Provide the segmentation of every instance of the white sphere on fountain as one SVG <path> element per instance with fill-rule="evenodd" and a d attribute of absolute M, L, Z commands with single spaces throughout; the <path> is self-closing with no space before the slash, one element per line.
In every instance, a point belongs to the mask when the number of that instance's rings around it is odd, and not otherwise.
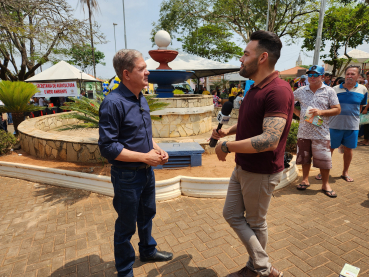
<path fill-rule="evenodd" d="M 171 42 L 171 38 L 168 32 L 163 30 L 159 30 L 155 35 L 155 42 L 159 49 L 167 49 L 167 48 Z"/>

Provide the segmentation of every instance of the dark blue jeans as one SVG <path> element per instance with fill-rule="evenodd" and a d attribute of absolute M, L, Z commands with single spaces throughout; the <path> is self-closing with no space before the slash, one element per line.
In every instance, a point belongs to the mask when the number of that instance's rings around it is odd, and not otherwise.
<path fill-rule="evenodd" d="M 133 271 L 132 266 L 135 260 L 135 253 L 130 241 L 132 236 L 135 232 L 137 223 L 139 239 L 139 251 L 141 257 L 148 257 L 156 254 L 156 242 L 151 234 L 152 230 L 152 220 L 156 214 L 155 191 L 155 177 L 152 167 L 146 169 L 132 170 L 119 168 L 112 166 L 111 171 L 111 178 L 114 188 L 114 194 L 113 205 L 118 215 L 115 225 L 114 242 L 114 248 L 115 262 L 119 277 L 129 277 L 133 276 Z"/>

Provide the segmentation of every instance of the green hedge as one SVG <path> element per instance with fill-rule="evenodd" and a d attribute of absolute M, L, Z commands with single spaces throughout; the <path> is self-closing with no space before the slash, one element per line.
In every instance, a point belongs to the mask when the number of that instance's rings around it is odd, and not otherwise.
<path fill-rule="evenodd" d="M 14 135 L 10 133 L 5 132 L 4 130 L 0 130 L 0 155 L 6 154 L 6 153 L 10 152 L 10 149 L 15 145 L 17 141 Z"/>
<path fill-rule="evenodd" d="M 288 136 L 286 144 L 286 152 L 290 152 L 295 153 L 296 151 L 297 140 L 297 136 L 299 125 L 299 121 L 295 122 L 293 121 L 291 124 L 290 130 Z"/>

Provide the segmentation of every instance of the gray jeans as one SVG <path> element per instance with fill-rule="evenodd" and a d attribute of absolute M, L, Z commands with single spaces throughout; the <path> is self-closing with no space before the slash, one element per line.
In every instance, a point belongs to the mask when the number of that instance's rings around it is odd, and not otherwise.
<path fill-rule="evenodd" d="M 223 212 L 224 217 L 237 234 L 241 241 L 245 245 L 249 255 L 249 260 L 246 266 L 257 272 L 262 276 L 269 276 L 271 265 L 267 254 L 265 250 L 267 244 L 268 234 L 266 216 L 274 188 L 278 185 L 282 177 L 283 172 L 272 174 L 258 174 L 245 171 L 237 164 L 230 179 L 227 195 Z"/>

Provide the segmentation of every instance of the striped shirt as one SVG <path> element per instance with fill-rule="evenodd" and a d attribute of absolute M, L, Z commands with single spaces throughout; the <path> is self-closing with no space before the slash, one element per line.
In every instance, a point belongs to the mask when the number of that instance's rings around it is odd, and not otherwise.
<path fill-rule="evenodd" d="M 327 110 L 334 106 L 340 104 L 335 91 L 330 87 L 323 84 L 315 93 L 311 91 L 309 85 L 301 87 L 294 92 L 294 96 L 295 100 L 300 102 L 301 109 L 300 116 L 300 121 L 298 133 L 297 138 L 305 139 L 320 140 L 330 140 L 329 124 L 329 117 L 325 116 L 321 116 L 323 120 L 323 124 L 319 127 L 312 124 L 304 120 L 304 116 L 309 106 L 321 110 Z"/>
<path fill-rule="evenodd" d="M 360 116 L 360 105 L 367 105 L 367 95 L 368 93 L 366 87 L 357 83 L 356 83 L 355 87 L 350 90 L 344 88 L 342 84 L 338 85 L 333 88 L 337 94 L 341 107 L 341 112 L 338 116 L 331 117 L 329 124 L 330 129 L 347 130 L 359 130 Z"/>

